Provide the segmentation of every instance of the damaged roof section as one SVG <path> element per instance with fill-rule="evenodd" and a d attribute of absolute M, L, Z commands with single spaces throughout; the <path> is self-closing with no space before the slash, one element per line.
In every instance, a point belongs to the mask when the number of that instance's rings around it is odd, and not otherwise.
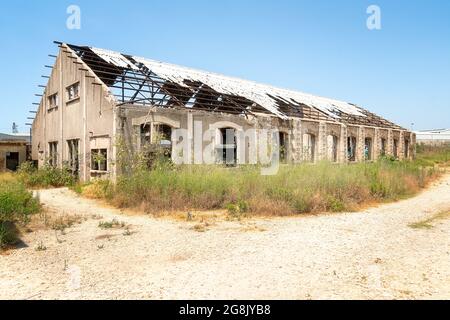
<path fill-rule="evenodd" d="M 267 113 L 285 119 L 292 117 L 299 117 L 307 119 L 324 120 L 348 123 L 394 128 L 400 127 L 354 104 L 316 96 L 296 91 L 288 90 L 254 82 L 193 69 L 103 49 L 79 46 L 67 44 L 96 74 L 110 89 L 116 98 L 119 104 L 130 104 L 153 105 L 164 107 L 182 107 L 203 110 L 241 114 Z"/>

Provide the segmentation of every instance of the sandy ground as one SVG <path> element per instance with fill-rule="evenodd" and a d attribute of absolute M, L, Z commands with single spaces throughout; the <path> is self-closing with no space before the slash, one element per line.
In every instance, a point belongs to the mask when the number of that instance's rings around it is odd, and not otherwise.
<path fill-rule="evenodd" d="M 70 215 L 77 214 L 84 215 L 87 220 L 68 229 L 62 234 L 49 229 L 24 234 L 25 247 L 0 255 L 0 299 L 342 299 L 428 299 L 437 298 L 450 299 L 450 218 L 434 221 L 431 229 L 412 229 L 409 224 L 429 218 L 440 211 L 450 209 L 450 174 L 415 198 L 366 210 L 362 212 L 288 218 L 246 220 L 241 222 L 219 221 L 202 233 L 191 228 L 196 223 L 124 214 L 118 210 L 105 207 L 97 202 L 80 198 L 66 189 L 45 190 L 40 192 L 41 199 L 48 210 Z M 99 221 L 110 221 L 114 218 L 130 225 L 130 233 L 123 228 L 99 229 Z M 47 250 L 37 250 L 39 244 Z"/>

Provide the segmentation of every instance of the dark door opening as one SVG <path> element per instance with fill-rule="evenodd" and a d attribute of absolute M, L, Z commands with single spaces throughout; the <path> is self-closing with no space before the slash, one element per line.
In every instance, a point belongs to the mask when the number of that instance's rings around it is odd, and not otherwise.
<path fill-rule="evenodd" d="M 287 134 L 283 132 L 279 132 L 279 158 L 281 163 L 286 163 L 287 161 Z"/>
<path fill-rule="evenodd" d="M 235 129 L 231 128 L 220 128 L 220 143 L 217 150 L 220 162 L 228 166 L 235 166 L 237 163 L 237 146 L 236 133 Z"/>
<path fill-rule="evenodd" d="M 6 155 L 6 167 L 8 170 L 15 171 L 18 169 L 19 163 L 19 153 L 17 152 L 7 152 Z"/>

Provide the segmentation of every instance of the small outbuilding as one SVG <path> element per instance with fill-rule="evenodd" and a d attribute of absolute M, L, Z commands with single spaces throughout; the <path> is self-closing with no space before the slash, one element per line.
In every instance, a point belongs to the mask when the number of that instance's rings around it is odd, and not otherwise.
<path fill-rule="evenodd" d="M 0 172 L 9 171 L 16 171 L 20 165 L 22 163 L 30 159 L 31 146 L 31 142 L 30 135 L 24 134 L 8 134 L 0 133 Z"/>

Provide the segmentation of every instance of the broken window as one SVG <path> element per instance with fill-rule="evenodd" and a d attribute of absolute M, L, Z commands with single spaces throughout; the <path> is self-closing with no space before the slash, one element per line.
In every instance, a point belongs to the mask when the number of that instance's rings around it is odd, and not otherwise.
<path fill-rule="evenodd" d="M 66 88 L 67 94 L 67 100 L 70 102 L 72 100 L 79 98 L 79 82 L 78 82 L 71 85 Z"/>
<path fill-rule="evenodd" d="M 164 157 L 169 158 L 171 158 L 172 150 L 172 127 L 168 125 L 164 124 L 156 124 L 154 128 L 154 136 L 153 141 L 158 147 L 163 149 L 163 153 Z"/>
<path fill-rule="evenodd" d="M 334 135 L 328 135 L 327 140 L 327 159 L 332 162 L 337 162 L 338 154 L 338 137 Z"/>
<path fill-rule="evenodd" d="M 355 137 L 352 136 L 347 138 L 347 153 L 348 161 L 354 162 L 355 160 L 356 162 L 356 152 L 357 142 L 356 137 Z"/>
<path fill-rule="evenodd" d="M 399 140 L 395 139 L 393 141 L 393 156 L 396 158 L 398 158 L 398 141 Z"/>
<path fill-rule="evenodd" d="M 381 156 L 385 156 L 386 154 L 386 139 L 382 138 L 381 141 L 381 148 L 380 152 Z"/>
<path fill-rule="evenodd" d="M 140 133 L 141 143 L 141 147 L 144 146 L 149 145 L 151 142 L 151 128 L 150 124 L 142 124 L 140 127 Z"/>
<path fill-rule="evenodd" d="M 372 160 L 372 138 L 365 138 L 364 153 L 364 157 L 366 161 Z"/>
<path fill-rule="evenodd" d="M 92 149 L 91 152 L 91 171 L 99 171 L 106 172 L 108 168 L 107 163 L 107 149 Z"/>
<path fill-rule="evenodd" d="M 68 140 L 67 142 L 68 146 L 69 160 L 68 165 L 69 163 L 69 168 L 71 171 L 73 175 L 78 175 L 79 169 L 79 141 L 78 139 L 74 139 L 72 140 Z"/>
<path fill-rule="evenodd" d="M 315 136 L 312 134 L 304 134 L 303 137 L 303 160 L 309 162 L 314 162 L 315 158 Z"/>
<path fill-rule="evenodd" d="M 220 140 L 217 146 L 216 150 L 217 154 L 217 158 L 220 163 L 227 165 L 236 165 L 237 161 L 237 149 L 236 130 L 232 128 L 220 128 L 219 131 L 219 138 Z"/>
<path fill-rule="evenodd" d="M 285 163 L 287 160 L 287 143 L 288 137 L 287 133 L 281 132 L 279 132 L 279 154 L 280 162 Z"/>
<path fill-rule="evenodd" d="M 49 157 L 48 162 L 50 166 L 55 167 L 57 166 L 58 156 L 58 143 L 56 142 L 50 142 L 49 145 Z"/>
<path fill-rule="evenodd" d="M 50 111 L 54 109 L 58 108 L 58 94 L 56 93 L 54 94 L 49 96 L 48 99 L 48 111 Z"/>

